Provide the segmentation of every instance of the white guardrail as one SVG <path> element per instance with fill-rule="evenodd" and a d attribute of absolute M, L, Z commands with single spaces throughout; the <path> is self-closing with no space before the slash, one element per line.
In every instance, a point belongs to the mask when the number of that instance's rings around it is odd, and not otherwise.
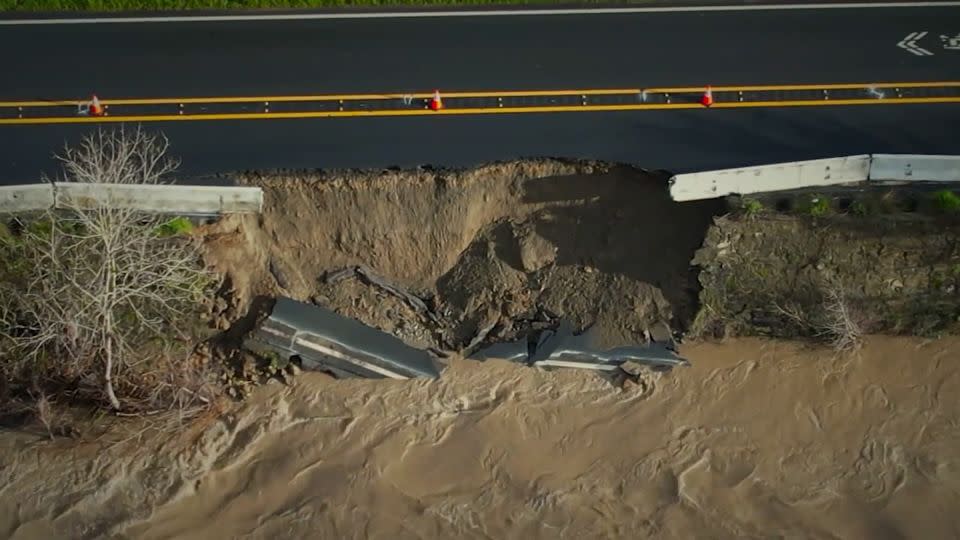
<path fill-rule="evenodd" d="M 80 183 L 48 183 L 11 186 L 0 186 L 0 213 L 17 213 L 52 209 L 109 207 L 126 208 L 150 212 L 184 215 L 215 215 L 233 213 L 260 213 L 263 202 L 262 188 L 256 187 L 196 186 L 167 184 L 159 185 Z"/>
<path fill-rule="evenodd" d="M 54 192 L 51 184 L 31 184 L 28 185 L 0 186 L 0 213 L 16 213 L 33 211 L 52 208 L 54 204 Z"/>
<path fill-rule="evenodd" d="M 955 182 L 960 181 L 960 156 L 931 155 L 872 154 L 869 180 L 880 182 L 898 181 Z"/>
<path fill-rule="evenodd" d="M 674 201 L 689 201 L 716 198 L 734 194 L 745 194 L 769 192 L 870 181 L 879 182 L 960 182 L 960 156 L 880 154 L 851 156 L 701 172 L 673 176 L 670 181 L 670 195 Z"/>

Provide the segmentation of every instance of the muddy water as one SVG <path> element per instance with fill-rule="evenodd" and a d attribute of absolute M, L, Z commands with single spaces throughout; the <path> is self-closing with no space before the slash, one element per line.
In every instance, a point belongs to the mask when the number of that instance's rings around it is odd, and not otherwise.
<path fill-rule="evenodd" d="M 960 529 L 960 377 L 957 369 L 960 338 L 933 341 L 874 337 L 860 354 L 846 357 L 792 343 L 747 339 L 685 348 L 694 367 L 647 378 L 644 384 L 622 392 L 583 372 L 545 372 L 498 363 L 457 363 L 437 382 L 332 381 L 318 374 L 303 374 L 292 387 L 266 387 L 237 413 L 214 425 L 193 445 L 162 441 L 123 445 L 108 451 L 30 444 L 21 436 L 0 435 L 0 536 L 19 538 L 81 537 L 178 538 L 739 538 L 785 536 L 799 538 L 956 538 Z"/>

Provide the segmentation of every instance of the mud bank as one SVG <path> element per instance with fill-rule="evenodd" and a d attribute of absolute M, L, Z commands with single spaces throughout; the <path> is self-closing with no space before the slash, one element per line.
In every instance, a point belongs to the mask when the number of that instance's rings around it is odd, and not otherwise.
<path fill-rule="evenodd" d="M 784 337 L 813 336 L 828 323 L 824 322 L 831 302 L 842 302 L 848 315 L 866 332 L 931 336 L 960 331 L 960 221 L 955 216 L 932 213 L 898 212 L 882 215 L 858 215 L 842 212 L 816 217 L 770 212 L 752 216 L 741 213 L 715 220 L 693 262 L 700 267 L 701 305 L 693 330 L 699 336 L 764 335 Z"/>

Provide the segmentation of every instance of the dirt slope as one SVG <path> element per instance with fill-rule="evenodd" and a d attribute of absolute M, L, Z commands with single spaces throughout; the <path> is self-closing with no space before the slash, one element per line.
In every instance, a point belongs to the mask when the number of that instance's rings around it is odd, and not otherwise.
<path fill-rule="evenodd" d="M 287 173 L 241 177 L 241 182 L 264 187 L 266 204 L 262 217 L 229 219 L 207 230 L 210 264 L 230 276 L 230 293 L 219 324 L 224 328 L 241 317 L 249 306 L 281 294 L 329 307 L 422 345 L 459 349 L 482 327 L 500 319 L 508 327 L 542 309 L 571 319 L 580 327 L 595 325 L 614 341 L 636 342 L 668 323 L 689 320 L 695 307 L 698 282 L 690 261 L 719 205 L 715 202 L 683 204 L 670 202 L 665 186 L 666 178 L 625 166 L 544 160 L 496 164 L 469 171 L 385 171 L 381 172 Z M 417 318 L 377 292 L 349 284 L 324 285 L 326 273 L 356 263 L 365 265 L 387 279 L 431 301 L 443 319 L 442 328 L 425 328 Z M 400 318 L 406 328 L 396 328 Z"/>

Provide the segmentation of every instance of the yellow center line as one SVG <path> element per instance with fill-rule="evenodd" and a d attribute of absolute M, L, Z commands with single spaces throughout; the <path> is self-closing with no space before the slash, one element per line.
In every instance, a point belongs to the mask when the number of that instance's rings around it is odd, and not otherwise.
<path fill-rule="evenodd" d="M 758 85 L 736 86 L 710 86 L 714 92 L 735 91 L 792 91 L 815 90 L 852 90 L 872 88 L 876 89 L 913 88 L 919 88 L 960 87 L 960 82 L 953 81 L 945 82 L 901 82 L 867 83 L 819 84 L 789 85 Z M 680 93 L 703 92 L 706 87 L 656 87 L 644 90 L 649 93 Z"/>
<path fill-rule="evenodd" d="M 375 94 L 335 94 L 268 96 L 230 96 L 155 98 L 101 99 L 103 105 L 145 105 L 257 103 L 355 101 L 372 101 L 409 98 L 414 99 L 429 99 L 433 93 L 420 92 L 408 94 L 397 93 Z M 636 95 L 642 92 L 649 94 L 669 94 L 702 93 L 707 86 L 687 87 L 660 87 L 646 88 L 501 91 L 443 92 L 440 97 L 451 98 L 486 98 L 572 96 Z M 960 81 L 944 81 L 940 82 L 894 82 L 826 84 L 711 86 L 714 92 L 739 91 L 778 91 L 874 89 L 951 88 L 960 87 Z M 33 100 L 29 101 L 0 101 L 0 108 L 78 106 L 87 100 L 70 101 L 64 100 Z"/>
<path fill-rule="evenodd" d="M 960 103 L 960 96 L 954 97 L 933 97 L 901 98 L 884 100 L 878 99 L 841 99 L 819 100 L 790 100 L 755 102 L 717 102 L 710 108 L 758 108 L 767 106 L 774 107 L 821 106 L 868 105 L 922 104 L 951 103 Z"/>
<path fill-rule="evenodd" d="M 102 105 L 151 105 L 208 103 L 212 104 L 229 103 L 301 102 L 358 101 L 372 101 L 409 98 L 416 99 L 430 99 L 434 93 L 424 93 L 398 94 L 350 94 L 271 96 L 219 97 L 162 98 L 100 99 Z M 641 89 L 585 89 L 581 90 L 556 90 L 473 92 L 443 92 L 441 98 L 480 98 L 564 96 L 581 95 L 592 96 L 615 95 L 633 95 L 641 93 Z M 0 101 L 0 107 L 35 107 L 74 106 L 87 101 L 57 101 Z"/>
<path fill-rule="evenodd" d="M 698 103 L 672 103 L 668 104 L 646 104 L 579 106 L 574 105 L 548 106 L 447 109 L 432 111 L 424 109 L 399 110 L 336 111 L 249 113 L 227 113 L 176 115 L 171 114 L 88 117 L 89 116 L 33 118 L 0 118 L 0 125 L 61 124 L 116 122 L 212 121 L 233 120 L 379 117 L 446 116 L 496 114 L 521 114 L 575 112 L 600 112 L 658 110 L 687 110 L 698 109 L 708 114 L 709 109 Z M 800 100 L 748 102 L 717 102 L 710 108 L 747 108 L 841 106 L 941 103 L 960 103 L 960 96 L 955 97 L 903 98 L 893 100 L 867 99 Z"/>

